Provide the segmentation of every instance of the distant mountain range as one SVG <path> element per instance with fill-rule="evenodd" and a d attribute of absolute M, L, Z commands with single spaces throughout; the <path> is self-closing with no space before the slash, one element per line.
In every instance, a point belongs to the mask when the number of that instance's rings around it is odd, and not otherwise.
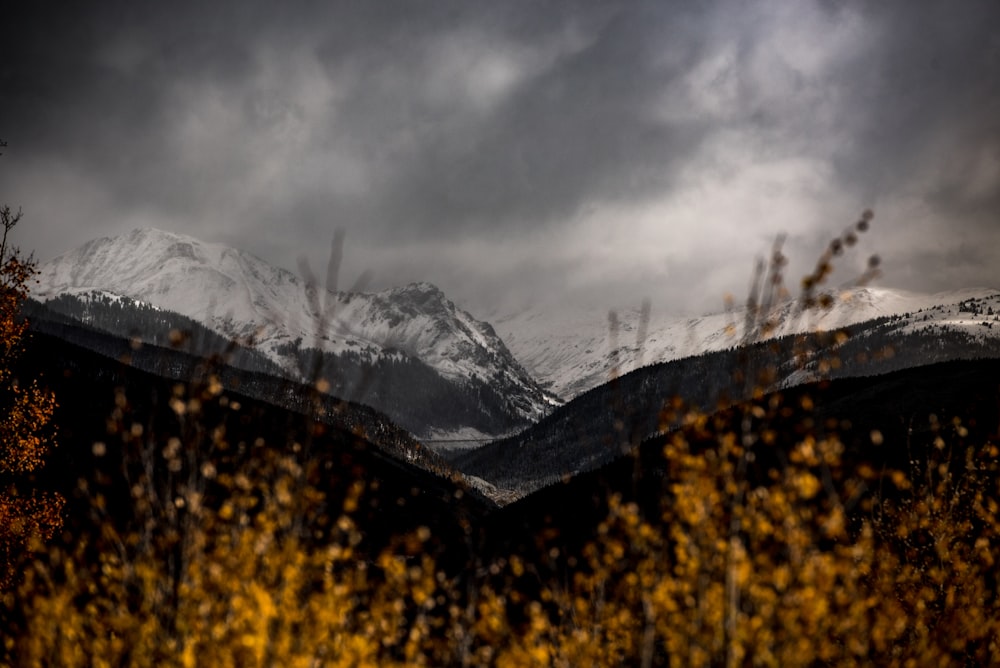
<path fill-rule="evenodd" d="M 497 314 L 491 322 L 512 353 L 543 387 L 566 400 L 641 366 L 738 346 L 745 338 L 746 308 L 739 308 L 693 317 L 679 316 L 653 309 L 644 313 L 641 307 L 614 310 L 615 323 L 610 322 L 608 310 L 576 308 L 540 308 Z M 779 305 L 770 316 L 779 326 L 768 335 L 773 337 L 802 332 L 833 330 L 884 316 L 926 311 L 957 304 L 966 299 L 981 299 L 999 292 L 989 288 L 973 288 L 928 295 L 900 290 L 875 287 L 854 287 L 834 290 L 829 308 L 810 309 L 796 316 L 794 300 Z M 941 322 L 945 327 L 958 324 Z"/>
<path fill-rule="evenodd" d="M 498 317 L 495 328 L 457 307 L 437 287 L 425 282 L 373 293 L 333 292 L 244 252 L 149 228 L 88 243 L 40 266 L 32 316 L 41 330 L 119 358 L 124 337 L 165 349 L 173 345 L 195 355 L 221 355 L 231 367 L 252 376 L 257 398 L 268 400 L 267 393 L 300 393 L 310 386 L 334 397 L 372 407 L 441 453 L 461 440 L 465 453 L 450 452 L 451 465 L 395 443 L 388 451 L 405 460 L 420 455 L 424 468 L 440 472 L 452 466 L 483 494 L 503 505 L 554 483 L 606 465 L 677 425 L 663 417 L 664 401 L 676 395 L 707 412 L 740 400 L 756 390 L 774 391 L 824 379 L 871 376 L 958 359 L 1000 358 L 1000 291 L 983 288 L 930 295 L 868 287 L 837 290 L 820 307 L 806 307 L 794 299 L 748 318 L 746 308 L 684 319 L 642 309 L 616 312 L 528 310 Z M 141 354 L 145 370 L 167 376 L 186 373 L 191 364 L 173 356 L 163 363 Z M 284 396 L 273 403 L 295 409 L 295 400 Z M 119 338 L 112 341 L 88 333 L 95 329 Z M 277 377 L 293 383 L 283 389 Z"/>
<path fill-rule="evenodd" d="M 491 327 L 458 308 L 430 283 L 419 283 L 375 293 L 330 292 L 244 252 L 156 229 L 141 229 L 117 237 L 97 239 L 41 265 L 33 297 L 54 310 L 111 333 L 149 339 L 170 324 L 167 316 L 151 317 L 158 310 L 176 314 L 255 351 L 271 364 L 261 370 L 259 358 L 250 369 L 281 373 L 297 381 L 324 382 L 331 394 L 375 406 L 423 439 L 452 433 L 497 436 L 527 425 L 544 415 L 557 398 L 543 391 L 513 357 Z"/>

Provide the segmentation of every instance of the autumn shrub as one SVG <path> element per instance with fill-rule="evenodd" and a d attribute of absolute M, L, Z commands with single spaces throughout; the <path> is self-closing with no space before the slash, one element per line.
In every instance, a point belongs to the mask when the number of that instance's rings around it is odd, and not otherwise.
<path fill-rule="evenodd" d="M 0 244 L 0 593 L 9 588 L 16 577 L 19 558 L 34 540 L 50 538 L 60 525 L 63 500 L 57 495 L 45 493 L 35 489 L 30 476 L 44 465 L 46 455 L 55 443 L 55 429 L 51 419 L 57 404 L 54 395 L 39 384 L 37 379 L 20 378 L 14 370 L 23 348 L 28 324 L 20 312 L 27 297 L 30 280 L 34 273 L 34 263 L 30 257 L 25 257 L 9 243 L 9 234 L 21 219 L 21 212 L 0 205 L 0 222 L 3 228 Z"/>

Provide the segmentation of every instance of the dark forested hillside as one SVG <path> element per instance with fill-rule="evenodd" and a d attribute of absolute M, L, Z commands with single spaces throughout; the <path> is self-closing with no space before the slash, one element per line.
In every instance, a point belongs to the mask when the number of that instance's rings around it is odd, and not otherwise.
<path fill-rule="evenodd" d="M 370 350 L 349 351 L 339 354 L 301 347 L 296 343 L 290 343 L 278 351 L 295 358 L 305 377 L 326 378 L 332 395 L 370 406 L 391 416 L 396 423 L 416 434 L 426 434 L 432 430 L 448 431 L 469 428 L 488 434 L 501 434 L 525 427 L 524 408 L 516 405 L 517 393 L 508 393 L 502 378 L 486 379 L 470 378 L 464 381 L 447 380 L 426 363 L 410 355 L 400 352 L 385 354 Z"/>
<path fill-rule="evenodd" d="M 104 352 L 101 347 L 109 345 L 96 336 L 86 336 L 82 333 L 89 329 L 110 334 L 112 340 L 129 337 L 148 345 L 182 351 L 198 357 L 224 356 L 228 365 L 250 371 L 280 376 L 284 373 L 281 368 L 259 352 L 224 337 L 186 316 L 123 297 L 112 297 L 106 294 L 93 293 L 87 299 L 69 295 L 61 295 L 43 303 L 28 299 L 23 311 L 31 322 L 33 329 L 64 337 L 80 337 L 77 342 L 98 352 Z"/>
<path fill-rule="evenodd" d="M 461 471 L 482 479 L 519 497 L 568 477 L 602 466 L 631 451 L 640 441 L 679 425 L 665 418 L 664 408 L 675 398 L 683 398 L 686 405 L 709 413 L 757 393 L 815 381 L 875 375 L 956 359 L 988 359 L 1000 356 L 994 340 L 960 329 L 944 327 L 913 330 L 904 328 L 911 321 L 900 316 L 890 316 L 862 323 L 848 330 L 792 336 L 641 368 L 581 395 L 524 432 L 468 452 L 452 462 Z"/>
<path fill-rule="evenodd" d="M 897 469 L 915 481 L 929 477 L 928 460 L 951 461 L 956 472 L 989 456 L 989 443 L 1000 441 L 1000 359 L 952 361 L 901 370 L 882 375 L 813 383 L 761 396 L 759 400 L 718 411 L 703 430 L 687 428 L 683 431 L 695 450 L 717 448 L 720 433 L 774 434 L 775 441 L 755 444 L 753 462 L 745 474 L 751 487 L 769 483 L 787 466 L 794 443 L 836 437 L 846 447 L 836 467 L 853 474 L 860 470 L 876 473 Z M 609 514 L 609 498 L 637 502 L 643 515 L 652 521 L 660 516 L 662 505 L 671 503 L 676 463 L 663 453 L 673 431 L 644 440 L 632 453 L 590 471 L 556 481 L 491 515 L 486 533 L 498 550 L 510 549 L 515 536 L 523 537 L 518 548 L 528 553 L 538 549 L 535 558 L 547 564 L 552 543 L 539 550 L 534 537 L 548 535 L 563 554 L 572 554 L 593 537 L 596 528 Z M 860 511 L 862 498 L 890 492 L 877 482 L 870 488 L 858 487 L 859 498 L 841 500 Z M 748 423 L 742 422 L 753 406 L 767 407 Z M 683 414 L 687 407 L 677 406 L 678 414 Z"/>
<path fill-rule="evenodd" d="M 347 444 L 363 444 L 364 456 L 384 462 L 379 467 L 401 468 L 403 478 L 419 478 L 427 472 L 428 480 L 445 481 L 451 474 L 451 467 L 384 416 L 368 407 L 349 403 L 282 378 L 245 371 L 168 348 L 138 344 L 86 328 L 64 324 L 59 336 L 35 331 L 20 365 L 24 370 L 38 370 L 56 393 L 60 402 L 58 418 L 64 446 L 59 449 L 49 469 L 76 471 L 76 458 L 87 455 L 91 442 L 107 440 L 105 430 L 109 416 L 122 407 L 115 402 L 128 401 L 133 421 L 145 431 L 176 432 L 175 394 L 183 396 L 188 387 L 211 386 L 213 399 L 221 396 L 232 397 L 229 411 L 218 409 L 215 417 L 229 424 L 236 419 L 246 443 L 253 443 L 257 437 L 269 432 L 268 442 L 283 447 L 304 443 L 315 433 L 341 434 L 329 444 L 312 448 L 339 448 Z M 155 428 L 157 420 L 165 422 L 160 430 Z M 311 425 L 323 425 L 318 432 Z"/>

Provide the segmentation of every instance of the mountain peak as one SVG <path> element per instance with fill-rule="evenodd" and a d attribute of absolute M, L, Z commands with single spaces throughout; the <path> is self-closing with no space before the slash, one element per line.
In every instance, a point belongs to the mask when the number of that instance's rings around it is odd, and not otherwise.
<path fill-rule="evenodd" d="M 435 285 L 426 281 L 420 281 L 416 282 L 412 282 L 404 286 L 392 289 L 395 293 L 404 293 L 432 295 L 439 295 L 443 296 L 443 292 Z"/>
<path fill-rule="evenodd" d="M 87 246 L 95 245 L 99 246 L 116 245 L 123 245 L 145 247 L 169 247 L 177 243 L 193 246 L 205 246 L 209 245 L 202 241 L 190 236 L 153 227 L 137 227 L 121 234 L 94 240 L 88 243 Z"/>
<path fill-rule="evenodd" d="M 131 239 L 181 239 L 200 243 L 197 239 L 178 233 L 154 227 L 137 227 L 124 234 L 119 236 Z"/>
<path fill-rule="evenodd" d="M 401 287 L 392 288 L 382 293 L 388 301 L 396 303 L 405 308 L 423 312 L 450 312 L 454 310 L 454 305 L 439 288 L 431 283 L 424 281 L 420 282 L 414 282 Z"/>

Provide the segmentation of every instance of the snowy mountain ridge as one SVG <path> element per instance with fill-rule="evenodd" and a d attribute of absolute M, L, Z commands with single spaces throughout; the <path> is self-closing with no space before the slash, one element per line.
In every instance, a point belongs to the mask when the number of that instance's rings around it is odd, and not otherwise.
<path fill-rule="evenodd" d="M 511 351 L 545 388 L 567 400 L 609 380 L 613 373 L 620 375 L 646 364 L 663 362 L 740 345 L 745 341 L 746 308 L 737 308 L 697 317 L 679 316 L 651 310 L 644 328 L 642 308 L 633 308 L 615 312 L 614 323 L 606 310 L 565 309 L 532 309 L 497 316 L 491 321 Z M 767 317 L 779 325 L 765 337 L 838 329 L 879 317 L 924 311 L 941 314 L 964 300 L 981 300 L 1000 295 L 1000 291 L 989 288 L 973 288 L 930 294 L 870 286 L 839 289 L 833 292 L 829 307 L 808 309 L 796 315 L 798 304 L 794 299 L 777 305 Z"/>
<path fill-rule="evenodd" d="M 509 352 L 489 324 L 480 322 L 448 300 L 440 290 L 428 283 L 418 283 L 374 293 L 330 293 L 252 255 L 220 244 L 205 243 L 188 236 L 152 229 L 138 229 L 119 236 L 93 240 L 40 266 L 34 297 L 45 303 L 61 295 L 86 295 L 90 293 L 117 295 L 187 316 L 226 337 L 252 344 L 298 380 L 303 380 L 298 351 L 311 348 L 334 354 L 355 353 L 385 358 L 402 353 L 420 360 L 446 379 L 461 383 L 483 383 L 500 389 L 526 423 L 541 417 L 554 399 L 542 391 Z"/>

